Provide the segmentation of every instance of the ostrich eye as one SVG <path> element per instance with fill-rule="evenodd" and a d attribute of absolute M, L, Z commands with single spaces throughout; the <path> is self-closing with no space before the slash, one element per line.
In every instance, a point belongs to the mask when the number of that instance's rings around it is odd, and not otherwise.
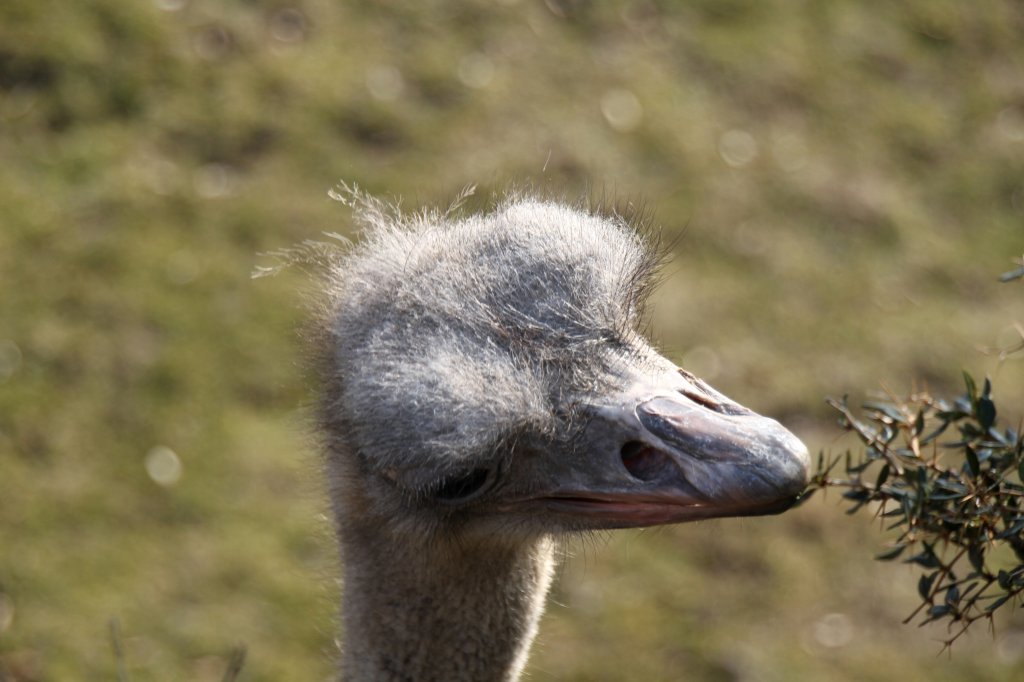
<path fill-rule="evenodd" d="M 434 490 L 433 495 L 437 500 L 448 503 L 460 503 L 468 501 L 482 493 L 492 485 L 494 478 L 490 469 L 484 468 L 476 468 L 467 473 L 451 477 L 441 482 Z"/>

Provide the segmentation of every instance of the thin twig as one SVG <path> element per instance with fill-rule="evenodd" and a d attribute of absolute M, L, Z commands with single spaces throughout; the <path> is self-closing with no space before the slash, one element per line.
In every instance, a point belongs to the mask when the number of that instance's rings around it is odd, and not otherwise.
<path fill-rule="evenodd" d="M 232 649 L 231 655 L 228 666 L 222 679 L 222 682 L 234 682 L 240 673 L 244 665 L 247 653 L 247 647 L 243 644 L 239 644 Z"/>
<path fill-rule="evenodd" d="M 109 633 L 117 667 L 118 682 L 129 682 L 130 679 L 127 670 L 122 643 L 120 624 L 118 618 L 112 618 L 109 622 Z"/>

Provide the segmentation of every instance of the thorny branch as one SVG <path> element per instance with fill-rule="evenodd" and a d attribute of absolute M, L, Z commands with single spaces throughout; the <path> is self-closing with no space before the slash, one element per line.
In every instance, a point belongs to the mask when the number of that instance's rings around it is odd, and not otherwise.
<path fill-rule="evenodd" d="M 887 530 L 899 533 L 894 542 L 875 558 L 887 561 L 901 559 L 922 569 L 917 585 L 921 603 L 904 622 L 920 617 L 921 624 L 944 620 L 949 627 L 948 648 L 978 620 L 992 622 L 994 613 L 1003 606 L 1024 605 L 1024 434 L 1019 423 L 1017 428 L 999 427 L 991 383 L 987 378 L 980 389 L 970 374 L 964 373 L 966 394 L 950 402 L 921 392 L 902 399 L 895 397 L 863 404 L 860 417 L 849 407 L 846 399 L 828 401 L 840 414 L 840 426 L 856 435 L 865 448 L 855 456 L 851 451 L 837 457 L 819 456 L 817 471 L 805 497 L 822 488 L 841 487 L 850 514 L 867 507 L 888 523 Z M 1024 280 L 1024 258 L 1017 269 L 1001 277 L 1002 281 Z M 841 463 L 846 476 L 832 476 Z"/>

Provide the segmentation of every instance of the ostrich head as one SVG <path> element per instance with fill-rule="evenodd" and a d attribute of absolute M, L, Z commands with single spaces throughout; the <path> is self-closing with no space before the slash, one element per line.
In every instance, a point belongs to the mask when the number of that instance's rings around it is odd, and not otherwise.
<path fill-rule="evenodd" d="M 364 239 L 332 265 L 326 346 L 329 371 L 322 410 L 332 475 L 344 514 L 371 520 L 375 532 L 405 535 L 415 542 L 451 535 L 488 537 L 494 542 L 519 542 L 530 535 L 653 525 L 714 517 L 765 514 L 785 510 L 806 484 L 809 460 L 804 445 L 778 423 L 742 407 L 658 354 L 636 329 L 659 258 L 624 219 L 531 199 L 510 200 L 489 214 L 455 219 L 440 212 L 403 216 L 372 199 L 355 194 L 356 215 L 365 229 Z"/>
<path fill-rule="evenodd" d="M 804 445 L 780 425 L 737 404 L 658 354 L 636 330 L 658 259 L 625 220 L 531 199 L 513 199 L 488 214 L 465 217 L 435 211 L 405 216 L 362 194 L 346 193 L 365 234 L 358 245 L 328 258 L 327 298 L 318 337 L 325 383 L 320 419 L 327 452 L 327 470 L 344 565 L 343 612 L 345 635 L 342 676 L 352 680 L 516 680 L 523 668 L 551 579 L 556 538 L 571 532 L 653 525 L 714 517 L 773 513 L 788 507 L 806 484 L 809 461 Z"/>

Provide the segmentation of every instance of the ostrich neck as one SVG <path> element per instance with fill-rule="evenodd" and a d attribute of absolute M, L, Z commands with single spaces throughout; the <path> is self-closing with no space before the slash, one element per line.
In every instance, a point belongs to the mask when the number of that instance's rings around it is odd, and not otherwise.
<path fill-rule="evenodd" d="M 444 540 L 409 543 L 406 536 L 390 536 L 386 524 L 340 527 L 344 576 L 342 617 L 344 628 L 342 679 L 351 682 L 368 680 L 439 681 L 474 680 L 515 681 L 522 671 L 542 613 L 553 570 L 554 540 L 544 536 L 524 545 L 510 546 Z"/>

